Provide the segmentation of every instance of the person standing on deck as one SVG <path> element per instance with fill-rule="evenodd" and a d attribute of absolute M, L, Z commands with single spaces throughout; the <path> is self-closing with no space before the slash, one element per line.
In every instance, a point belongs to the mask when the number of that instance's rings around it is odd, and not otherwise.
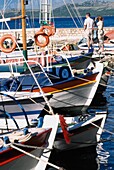
<path fill-rule="evenodd" d="M 89 50 L 90 46 L 93 42 L 92 37 L 93 39 L 93 28 L 94 22 L 92 18 L 89 17 L 91 16 L 90 13 L 86 13 L 86 18 L 84 22 L 84 30 L 86 35 L 88 47 Z"/>
<path fill-rule="evenodd" d="M 104 36 L 103 25 L 104 27 L 103 17 L 102 16 L 98 16 L 97 20 L 98 20 L 97 24 L 98 28 L 98 39 L 99 47 L 99 51 L 100 49 L 102 53 L 104 50 Z"/>

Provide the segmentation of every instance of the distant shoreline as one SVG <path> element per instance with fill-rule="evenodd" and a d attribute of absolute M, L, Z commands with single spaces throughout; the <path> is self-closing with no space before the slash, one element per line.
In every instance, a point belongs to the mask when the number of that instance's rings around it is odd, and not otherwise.
<path fill-rule="evenodd" d="M 71 20 L 73 19 L 69 17 L 65 17 L 59 18 L 61 17 L 56 17 L 55 19 L 54 17 L 54 21 L 52 18 L 52 22 L 54 22 L 55 27 L 58 28 L 83 28 L 83 25 L 85 17 L 82 17 L 80 22 L 79 19 L 75 18 L 73 18 L 74 20 Z M 40 26 L 39 22 L 39 18 L 37 17 L 38 18 L 34 18 L 34 20 L 29 18 L 28 17 L 26 21 L 27 25 L 27 28 L 39 28 Z M 108 27 L 114 27 L 114 16 L 103 16 L 104 18 L 104 27 L 110 28 Z M 20 29 L 22 28 L 21 23 L 22 25 L 21 20 L 11 20 L 13 21 L 9 21 L 8 24 L 11 29 Z M 7 29 L 6 24 L 0 23 L 0 29 Z M 94 17 L 98 17 L 96 16 L 98 15 L 94 16 Z M 73 21 L 75 20 L 75 22 Z"/>

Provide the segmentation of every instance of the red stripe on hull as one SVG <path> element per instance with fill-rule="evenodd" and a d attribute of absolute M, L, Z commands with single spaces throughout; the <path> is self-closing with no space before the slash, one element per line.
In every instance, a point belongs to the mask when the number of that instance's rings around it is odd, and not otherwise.
<path fill-rule="evenodd" d="M 80 79 L 75 79 L 64 82 L 59 82 L 61 83 L 50 86 L 46 86 L 42 88 L 43 92 L 46 93 L 52 93 L 59 90 L 64 91 L 62 90 L 69 88 L 67 89 L 73 88 L 77 88 L 75 86 L 81 85 L 80 86 L 84 84 L 85 83 L 89 83 L 87 82 L 92 81 L 92 84 L 94 80 L 95 81 L 98 74 L 99 73 L 94 73 L 96 74 L 93 74 L 89 76 L 85 76 L 84 78 Z M 38 92 L 41 90 L 37 89 L 33 89 L 33 92 Z M 27 91 L 31 91 L 29 90 L 24 90 Z"/>
<path fill-rule="evenodd" d="M 1 152 L 0 155 L 0 166 L 2 166 L 8 163 L 21 157 L 25 155 L 24 153 L 23 155 L 23 153 L 16 150 L 12 148 L 8 148 L 7 150 Z M 46 144 L 47 141 L 46 141 L 49 134 L 50 134 L 51 130 L 51 129 L 47 130 L 46 131 L 39 134 L 35 136 L 32 136 L 31 139 L 21 144 L 35 146 L 40 147 Z M 24 149 L 25 151 L 30 152 L 34 150 L 34 149 L 24 147 Z M 23 149 L 23 147 L 18 147 L 22 149 Z"/>

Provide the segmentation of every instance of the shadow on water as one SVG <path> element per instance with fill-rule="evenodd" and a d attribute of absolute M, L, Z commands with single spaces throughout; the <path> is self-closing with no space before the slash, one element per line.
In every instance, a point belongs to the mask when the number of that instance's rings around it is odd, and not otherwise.
<path fill-rule="evenodd" d="M 92 146 L 90 147 L 79 149 L 61 152 L 62 151 L 53 150 L 50 158 L 50 162 L 55 164 L 56 165 L 60 166 L 58 167 L 62 167 L 66 170 L 79 170 L 77 169 L 84 170 L 97 170 L 98 167 L 96 159 L 97 158 L 96 147 L 97 146 Z M 47 167 L 47 170 L 54 170 L 53 168 Z"/>

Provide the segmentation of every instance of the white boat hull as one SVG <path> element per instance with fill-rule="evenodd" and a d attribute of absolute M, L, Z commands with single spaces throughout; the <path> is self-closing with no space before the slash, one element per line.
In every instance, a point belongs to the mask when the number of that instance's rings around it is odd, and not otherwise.
<path fill-rule="evenodd" d="M 43 109 L 45 104 L 45 102 L 41 94 L 40 94 L 36 92 L 34 93 L 35 92 L 30 93 L 32 92 L 5 92 L 6 95 L 8 94 L 9 95 L 13 97 L 15 99 L 10 98 L 10 97 L 4 95 L 0 95 L 1 96 L 0 99 L 0 115 L 1 117 L 6 116 L 5 113 L 6 112 L 8 112 L 12 116 L 17 119 L 20 118 L 18 119 L 22 118 L 21 119 L 25 118 L 25 111 L 28 118 L 32 118 L 33 119 L 37 118 L 40 113 Z M 4 113 L 2 112 L 5 111 Z"/>
<path fill-rule="evenodd" d="M 80 113 L 86 110 L 88 106 L 90 106 L 91 103 L 98 87 L 101 77 L 103 69 L 103 64 L 99 63 L 97 63 L 96 66 L 96 71 L 99 72 L 99 73 L 96 78 L 96 81 L 93 83 L 87 83 L 86 79 L 85 82 L 88 84 L 81 86 L 77 87 L 72 89 L 66 90 L 63 91 L 58 93 L 54 93 L 52 98 L 50 99 L 50 103 L 53 108 L 63 114 L 64 113 L 68 113 L 69 111 L 70 115 L 72 112 L 73 114 L 77 112 L 76 111 Z"/>

